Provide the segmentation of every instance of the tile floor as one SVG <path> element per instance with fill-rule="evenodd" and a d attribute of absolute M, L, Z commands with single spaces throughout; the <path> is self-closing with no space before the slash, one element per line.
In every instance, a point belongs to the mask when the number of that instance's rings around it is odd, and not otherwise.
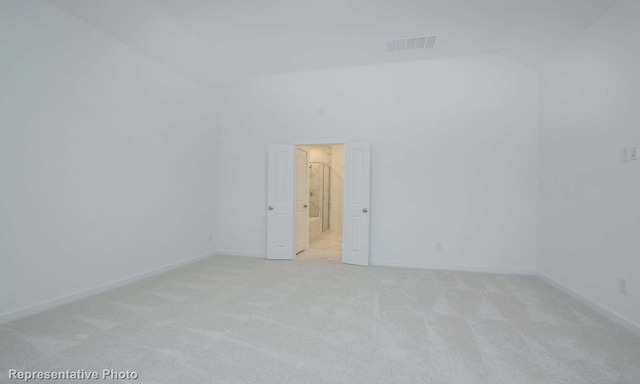
<path fill-rule="evenodd" d="M 328 261 L 331 262 L 342 262 L 342 232 L 334 231 L 328 231 L 323 233 L 311 242 L 310 241 L 309 248 L 297 254 L 295 258 L 297 260 Z"/>

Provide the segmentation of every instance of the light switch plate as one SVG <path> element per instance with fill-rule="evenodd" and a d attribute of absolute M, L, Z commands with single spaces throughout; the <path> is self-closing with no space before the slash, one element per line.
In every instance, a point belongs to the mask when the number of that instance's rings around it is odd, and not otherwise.
<path fill-rule="evenodd" d="M 621 151 L 621 162 L 628 162 L 629 160 L 629 149 L 627 148 L 623 148 Z"/>

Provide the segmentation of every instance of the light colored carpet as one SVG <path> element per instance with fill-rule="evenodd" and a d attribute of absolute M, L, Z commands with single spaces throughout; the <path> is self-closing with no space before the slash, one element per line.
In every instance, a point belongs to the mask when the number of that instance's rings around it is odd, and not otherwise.
<path fill-rule="evenodd" d="M 328 231 L 321 234 L 309 243 L 309 247 L 305 250 L 297 254 L 295 258 L 297 260 L 327 261 L 332 262 L 342 262 L 342 248 L 343 244 L 342 237 L 342 232 L 332 231 Z"/>
<path fill-rule="evenodd" d="M 39 370 L 135 370 L 141 383 L 489 383 L 640 383 L 640 340 L 534 277 L 351 266 L 341 264 L 217 257 L 59 308 L 0 326 L 0 380 L 7 381 L 7 369 Z"/>

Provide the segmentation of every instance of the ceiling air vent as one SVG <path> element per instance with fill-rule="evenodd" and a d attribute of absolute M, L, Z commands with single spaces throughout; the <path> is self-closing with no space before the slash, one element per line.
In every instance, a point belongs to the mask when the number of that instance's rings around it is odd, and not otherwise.
<path fill-rule="evenodd" d="M 413 50 L 418 50 L 428 48 L 433 48 L 436 41 L 437 35 L 431 35 L 427 36 L 424 36 L 405 38 L 394 39 L 386 40 L 385 45 L 385 52 L 393 52 Z"/>

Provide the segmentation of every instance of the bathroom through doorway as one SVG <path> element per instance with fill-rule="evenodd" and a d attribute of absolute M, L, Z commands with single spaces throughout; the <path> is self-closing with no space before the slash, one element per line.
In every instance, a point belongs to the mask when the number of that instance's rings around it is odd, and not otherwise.
<path fill-rule="evenodd" d="M 342 262 L 343 246 L 344 172 L 345 151 L 343 143 L 333 145 L 301 145 L 296 147 L 295 228 L 295 259 L 334 262 Z"/>

